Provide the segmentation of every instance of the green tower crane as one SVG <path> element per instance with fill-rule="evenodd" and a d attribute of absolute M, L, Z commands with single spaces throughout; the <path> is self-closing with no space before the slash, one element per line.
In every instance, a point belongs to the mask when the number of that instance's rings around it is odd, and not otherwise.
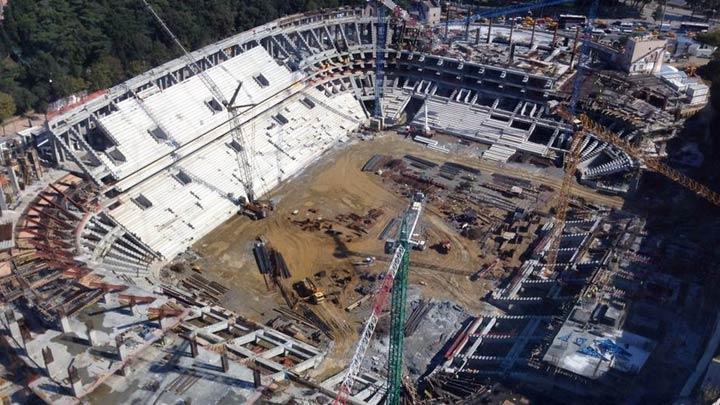
<path fill-rule="evenodd" d="M 391 298 L 391 318 L 390 341 L 388 360 L 388 373 L 387 382 L 388 390 L 386 404 L 395 405 L 400 403 L 403 373 L 404 333 L 408 278 L 410 259 L 410 250 L 413 244 L 412 237 L 420 216 L 424 195 L 419 193 L 414 196 L 412 207 L 405 212 L 397 242 L 404 248 L 404 252 L 401 263 L 394 280 Z"/>

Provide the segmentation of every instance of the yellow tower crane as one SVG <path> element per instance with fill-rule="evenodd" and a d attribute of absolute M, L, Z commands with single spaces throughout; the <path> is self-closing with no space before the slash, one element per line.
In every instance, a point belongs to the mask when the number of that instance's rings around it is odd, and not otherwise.
<path fill-rule="evenodd" d="M 555 111 L 560 117 L 573 124 L 574 136 L 566 159 L 564 177 L 555 203 L 555 224 L 552 231 L 551 243 L 546 260 L 545 271 L 546 275 L 552 274 L 555 267 L 562 233 L 565 223 L 570 197 L 570 191 L 579 161 L 583 141 L 587 135 L 591 134 L 600 140 L 616 147 L 638 162 L 648 170 L 655 172 L 680 185 L 716 206 L 720 206 L 720 195 L 705 185 L 668 166 L 655 156 L 649 156 L 639 148 L 618 136 L 592 120 L 586 114 L 581 114 L 576 117 L 561 105 Z"/>

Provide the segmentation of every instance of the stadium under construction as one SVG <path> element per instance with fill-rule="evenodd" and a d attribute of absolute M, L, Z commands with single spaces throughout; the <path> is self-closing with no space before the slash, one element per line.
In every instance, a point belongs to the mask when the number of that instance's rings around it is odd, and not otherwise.
<path fill-rule="evenodd" d="M 673 266 L 713 266 L 713 257 L 681 235 L 691 229 L 662 230 L 637 206 L 646 172 L 700 204 L 720 205 L 720 195 L 669 165 L 695 167 L 703 155 L 690 144 L 671 156 L 669 144 L 677 139 L 686 118 L 706 105 L 708 87 L 664 63 L 672 43 L 657 35 L 634 36 L 623 47 L 593 30 L 592 11 L 580 27 L 547 18 L 528 19 L 528 9 L 563 6 L 551 0 L 480 12 L 424 0 L 407 12 L 390 1 L 283 17 L 200 49 L 187 51 L 151 4 L 144 2 L 182 56 L 109 89 L 72 100 L 48 116 L 46 124 L 4 140 L 1 146 L 4 175 L 0 197 L 0 323 L 5 395 L 17 402 L 35 397 L 49 403 L 254 403 L 515 403 L 534 398 L 656 401 L 697 396 L 720 339 L 720 328 L 701 279 L 670 270 Z"/>

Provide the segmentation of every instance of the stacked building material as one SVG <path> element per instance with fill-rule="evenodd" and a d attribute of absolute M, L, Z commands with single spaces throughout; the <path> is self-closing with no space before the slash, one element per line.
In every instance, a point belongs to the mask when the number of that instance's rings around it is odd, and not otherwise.
<path fill-rule="evenodd" d="M 362 168 L 362 171 L 367 172 L 375 172 L 383 167 L 387 164 L 390 159 L 390 157 L 386 155 L 373 155 L 365 164 Z"/>
<path fill-rule="evenodd" d="M 207 279 L 197 274 L 193 274 L 181 281 L 182 286 L 190 291 L 195 293 L 197 297 L 205 299 L 205 300 L 216 304 L 220 303 L 221 299 L 229 290 L 229 289 L 216 282 L 207 280 Z"/>
<path fill-rule="evenodd" d="M 406 337 L 412 335 L 418 328 L 423 319 L 427 314 L 435 305 L 434 303 L 427 301 L 421 300 L 418 304 L 412 311 L 406 321 L 404 333 Z"/>
<path fill-rule="evenodd" d="M 438 164 L 429 160 L 408 154 L 403 157 L 410 161 L 412 166 L 414 166 L 420 169 L 425 170 L 434 168 L 438 166 Z"/>

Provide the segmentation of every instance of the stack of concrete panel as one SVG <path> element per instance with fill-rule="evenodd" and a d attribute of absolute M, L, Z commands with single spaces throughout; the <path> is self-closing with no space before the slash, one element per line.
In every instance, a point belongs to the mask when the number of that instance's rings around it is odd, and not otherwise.
<path fill-rule="evenodd" d="M 506 147 L 501 145 L 494 144 L 487 150 L 483 153 L 482 157 L 491 160 L 501 162 L 507 162 L 508 160 L 516 151 L 515 149 Z"/>

